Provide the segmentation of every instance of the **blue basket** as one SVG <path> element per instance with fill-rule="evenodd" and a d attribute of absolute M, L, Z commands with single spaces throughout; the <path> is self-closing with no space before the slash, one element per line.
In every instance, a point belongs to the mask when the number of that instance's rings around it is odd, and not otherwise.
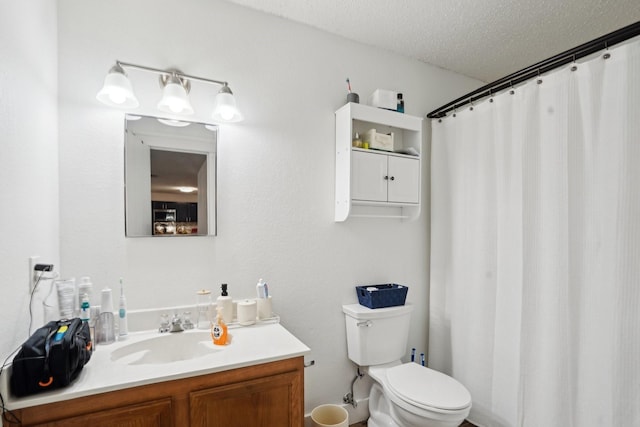
<path fill-rule="evenodd" d="M 379 284 L 377 285 L 370 285 L 356 286 L 356 291 L 360 305 L 362 305 L 372 309 L 404 305 L 409 287 L 396 284 Z M 376 290 L 370 289 L 371 288 L 376 288 Z"/>

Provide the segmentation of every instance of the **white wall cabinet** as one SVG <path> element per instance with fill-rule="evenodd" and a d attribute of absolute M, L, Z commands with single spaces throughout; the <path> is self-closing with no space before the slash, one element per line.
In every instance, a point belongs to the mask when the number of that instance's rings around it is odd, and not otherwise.
<path fill-rule="evenodd" d="M 422 118 L 359 104 L 348 103 L 336 112 L 336 192 L 335 221 L 344 221 L 349 217 L 381 217 L 411 219 L 417 218 L 420 212 L 422 135 Z M 394 151 L 392 152 L 352 147 L 352 139 L 356 132 L 362 135 L 371 128 L 383 133 L 394 132 Z"/>
<path fill-rule="evenodd" d="M 420 163 L 418 159 L 383 154 L 375 151 L 354 149 L 352 153 L 352 200 L 356 202 L 361 201 L 401 203 L 415 204 L 419 203 L 420 179 Z"/>

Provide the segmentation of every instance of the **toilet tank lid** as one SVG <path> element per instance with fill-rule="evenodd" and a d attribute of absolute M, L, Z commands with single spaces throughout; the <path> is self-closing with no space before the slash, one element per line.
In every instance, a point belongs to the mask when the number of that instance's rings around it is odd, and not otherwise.
<path fill-rule="evenodd" d="M 416 363 L 406 363 L 388 369 L 386 376 L 389 387 L 397 394 L 417 406 L 449 410 L 457 410 L 465 408 L 471 405 L 471 396 L 468 390 L 460 383 L 453 378 L 442 373 L 422 366 Z"/>
<path fill-rule="evenodd" d="M 411 304 L 407 304 L 400 306 L 372 309 L 359 304 L 350 304 L 348 305 L 343 305 L 342 307 L 345 314 L 356 319 L 377 319 L 398 316 L 413 312 L 413 307 Z"/>

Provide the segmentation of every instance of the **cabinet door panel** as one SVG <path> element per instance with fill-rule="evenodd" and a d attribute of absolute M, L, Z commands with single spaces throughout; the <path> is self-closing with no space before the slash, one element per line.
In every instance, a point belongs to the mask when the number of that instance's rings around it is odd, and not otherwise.
<path fill-rule="evenodd" d="M 387 202 L 387 181 L 384 176 L 387 176 L 387 156 L 379 154 L 355 151 L 352 154 L 352 170 L 351 175 L 352 185 L 351 189 L 352 193 L 351 198 L 355 200 Z"/>
<path fill-rule="evenodd" d="M 396 157 L 394 156 L 389 156 L 388 163 L 389 180 L 388 197 L 388 202 L 409 203 L 419 203 L 420 179 L 420 163 L 418 159 Z"/>
<path fill-rule="evenodd" d="M 167 398 L 162 400 L 153 401 L 146 403 L 111 409 L 94 412 L 87 414 L 52 422 L 36 424 L 37 427 L 85 427 L 89 426 L 94 427 L 173 427 L 172 416 L 171 399 Z"/>
<path fill-rule="evenodd" d="M 300 395 L 300 377 L 296 372 L 291 372 L 190 393 L 191 427 L 245 427 L 249 426 L 262 427 L 299 427 L 300 420 L 298 415 L 293 413 L 293 408 L 301 407 L 294 402 Z"/>

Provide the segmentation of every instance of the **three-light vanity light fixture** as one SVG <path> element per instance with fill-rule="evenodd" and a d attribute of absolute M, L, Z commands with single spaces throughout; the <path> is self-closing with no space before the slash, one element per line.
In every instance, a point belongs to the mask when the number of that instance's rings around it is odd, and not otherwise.
<path fill-rule="evenodd" d="M 188 75 L 176 70 L 165 70 L 118 61 L 114 64 L 105 78 L 103 87 L 96 96 L 97 100 L 107 105 L 127 109 L 139 107 L 139 103 L 133 91 L 133 87 L 124 68 L 137 69 L 158 74 L 162 91 L 162 97 L 157 106 L 159 110 L 168 113 L 180 115 L 194 115 L 194 110 L 189 100 L 188 94 L 191 88 L 191 80 L 221 86 L 215 97 L 212 117 L 214 121 L 227 123 L 240 122 L 244 118 L 237 108 L 234 96 L 226 81 L 222 81 Z"/>

